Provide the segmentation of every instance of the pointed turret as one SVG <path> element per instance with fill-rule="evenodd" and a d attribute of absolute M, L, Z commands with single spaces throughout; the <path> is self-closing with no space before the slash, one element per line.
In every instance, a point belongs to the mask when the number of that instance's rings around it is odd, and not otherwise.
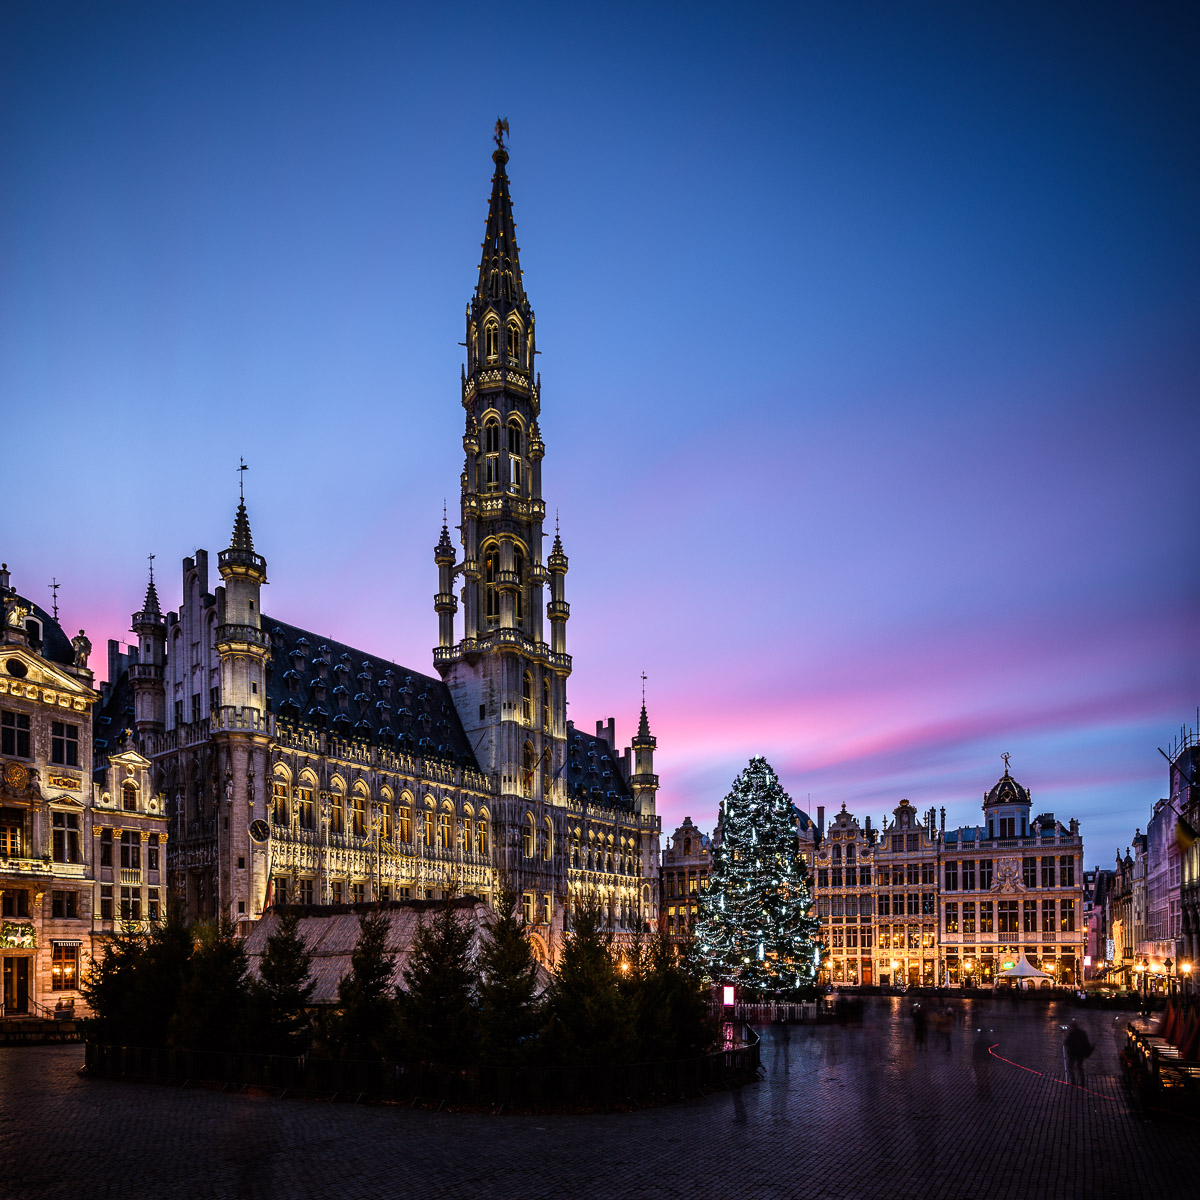
<path fill-rule="evenodd" d="M 657 739 L 651 734 L 645 702 L 644 694 L 637 734 L 631 742 L 634 759 L 634 769 L 630 782 L 639 813 L 653 815 L 655 811 L 656 796 L 659 779 L 654 773 L 653 757 Z"/>
<path fill-rule="evenodd" d="M 439 648 L 454 646 L 454 616 L 458 606 L 457 598 L 453 593 L 455 550 L 450 538 L 445 511 L 441 535 L 434 549 L 434 559 L 439 571 L 439 589 L 435 597 L 435 607 L 439 620 Z"/>
<path fill-rule="evenodd" d="M 131 627 L 137 638 L 138 650 L 137 661 L 130 664 L 129 676 L 134 694 L 135 726 L 140 738 L 165 728 L 165 695 L 164 672 L 166 657 L 166 620 L 162 614 L 153 574 L 153 555 L 149 555 L 149 579 L 142 610 L 132 615 Z"/>
<path fill-rule="evenodd" d="M 242 499 L 236 513 L 232 536 L 229 549 L 254 552 L 253 539 L 244 499 Z"/>

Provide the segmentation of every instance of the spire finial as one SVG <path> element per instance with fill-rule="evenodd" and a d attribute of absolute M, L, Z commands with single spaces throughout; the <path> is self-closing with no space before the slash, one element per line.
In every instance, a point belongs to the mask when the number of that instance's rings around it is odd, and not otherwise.
<path fill-rule="evenodd" d="M 1006 752 L 1001 755 L 1004 765 L 1004 771 L 1005 777 L 1009 775 L 1010 754 Z"/>
<path fill-rule="evenodd" d="M 242 456 L 239 456 L 239 489 L 240 499 L 244 504 L 244 472 L 249 469 Z"/>
<path fill-rule="evenodd" d="M 645 708 L 645 687 L 647 676 L 644 670 L 641 674 L 642 688 L 642 707 Z"/>
<path fill-rule="evenodd" d="M 559 516 L 559 510 L 556 506 L 555 513 L 555 529 L 556 537 L 560 534 Z"/>
<path fill-rule="evenodd" d="M 148 613 L 159 614 L 161 610 L 156 590 L 153 571 L 153 562 L 156 555 L 148 554 L 149 574 L 148 585 L 142 611 Z"/>
<path fill-rule="evenodd" d="M 61 585 L 57 582 L 56 577 L 52 577 L 52 583 L 46 586 L 52 591 L 52 608 L 54 620 L 58 621 L 58 615 L 57 594 L 58 590 Z"/>
<path fill-rule="evenodd" d="M 504 150 L 504 138 L 509 135 L 509 124 L 507 118 L 499 118 L 498 116 L 494 129 L 494 139 L 498 148 Z"/>

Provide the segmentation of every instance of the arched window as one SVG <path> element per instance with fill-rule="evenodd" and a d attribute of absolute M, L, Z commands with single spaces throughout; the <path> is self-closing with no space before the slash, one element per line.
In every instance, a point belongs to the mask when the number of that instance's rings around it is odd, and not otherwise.
<path fill-rule="evenodd" d="M 846 845 L 845 860 L 848 865 L 853 865 L 856 861 L 856 847 L 852 844 Z"/>
<path fill-rule="evenodd" d="M 523 490 L 524 485 L 523 472 L 523 460 L 521 456 L 522 436 L 522 429 L 519 421 L 513 419 L 508 422 L 507 429 L 507 445 L 510 461 L 510 481 L 511 489 L 519 493 Z"/>
<path fill-rule="evenodd" d="M 528 794 L 532 793 L 535 758 L 532 744 L 526 741 L 522 751 L 522 773 L 521 778 L 523 790 Z"/>
<path fill-rule="evenodd" d="M 366 797 L 360 789 L 356 788 L 351 797 L 350 814 L 350 832 L 357 837 L 365 836 L 366 826 Z"/>
<path fill-rule="evenodd" d="M 522 714 L 525 722 L 532 723 L 533 702 L 532 698 L 533 686 L 531 673 L 527 671 L 523 674 L 522 685 Z"/>
<path fill-rule="evenodd" d="M 466 853 L 470 854 L 474 852 L 475 842 L 474 843 L 473 822 L 471 811 L 468 807 L 464 814 L 462 829 L 463 829 L 462 847 Z"/>
<path fill-rule="evenodd" d="M 543 680 L 542 698 L 543 704 L 542 720 L 543 728 L 548 731 L 551 729 L 551 686 L 548 678 Z"/>
<path fill-rule="evenodd" d="M 137 807 L 137 789 L 136 784 L 132 781 L 127 780 L 122 786 L 122 809 L 125 811 L 136 811 Z"/>
<path fill-rule="evenodd" d="M 301 780 L 296 795 L 299 824 L 301 829 L 311 830 L 315 828 L 315 808 L 314 797 L 315 779 L 309 776 L 303 776 Z"/>
<path fill-rule="evenodd" d="M 428 806 L 423 813 L 423 843 L 426 848 L 432 849 L 434 844 L 434 814 L 431 802 L 427 802 Z"/>
<path fill-rule="evenodd" d="M 494 544 L 485 549 L 483 568 L 485 599 L 485 620 L 488 625 L 498 624 L 500 615 L 500 596 L 496 585 L 499 571 L 499 550 Z"/>
<path fill-rule="evenodd" d="M 521 366 L 521 330 L 518 323 L 514 322 L 507 327 L 507 349 L 509 365 Z"/>
<path fill-rule="evenodd" d="M 484 423 L 484 448 L 485 456 L 483 466 L 483 477 L 482 482 L 484 489 L 493 489 L 499 486 L 500 481 L 499 474 L 500 427 L 496 417 L 490 417 Z"/>
<path fill-rule="evenodd" d="M 340 790 L 334 790 L 330 795 L 331 808 L 330 817 L 330 826 L 331 832 L 340 833 L 344 832 L 344 797 Z"/>
<path fill-rule="evenodd" d="M 438 843 L 440 848 L 444 850 L 450 850 L 454 848 L 452 828 L 452 812 L 445 808 L 439 813 L 438 828 Z"/>
<path fill-rule="evenodd" d="M 497 362 L 499 355 L 499 326 L 497 322 L 490 320 L 484 325 L 484 348 L 486 361 L 490 363 Z"/>
<path fill-rule="evenodd" d="M 285 826 L 289 825 L 288 784 L 285 778 L 275 778 L 272 782 L 272 819 L 275 824 Z"/>
<path fill-rule="evenodd" d="M 515 618 L 518 623 L 523 622 L 524 612 L 524 578 L 525 558 L 521 547 L 514 547 L 513 554 L 513 566 L 518 588 L 515 597 Z"/>
<path fill-rule="evenodd" d="M 477 843 L 477 854 L 486 857 L 489 853 L 489 826 L 487 810 L 482 810 L 479 815 L 476 829 Z"/>
<path fill-rule="evenodd" d="M 833 863 L 841 863 L 842 856 L 841 847 L 838 843 L 832 846 L 831 857 Z"/>
<path fill-rule="evenodd" d="M 572 868 L 578 869 L 580 865 L 581 835 L 580 831 L 577 827 L 572 834 L 571 853 L 571 864 Z"/>
<path fill-rule="evenodd" d="M 380 800 L 379 817 L 379 838 L 384 841 L 390 841 L 392 833 L 392 808 L 388 800 L 385 798 Z"/>
<path fill-rule="evenodd" d="M 535 854 L 535 832 L 534 819 L 532 814 L 527 813 L 524 820 L 523 831 L 523 847 L 524 857 L 529 858 L 533 858 Z"/>
<path fill-rule="evenodd" d="M 553 826 L 550 818 L 546 817 L 544 822 L 545 826 L 544 834 L 543 855 L 544 859 L 548 862 L 552 859 L 553 849 Z"/>
<path fill-rule="evenodd" d="M 411 810 L 412 798 L 407 792 L 401 796 L 396 815 L 396 832 L 397 840 L 403 844 L 410 844 L 412 839 Z"/>

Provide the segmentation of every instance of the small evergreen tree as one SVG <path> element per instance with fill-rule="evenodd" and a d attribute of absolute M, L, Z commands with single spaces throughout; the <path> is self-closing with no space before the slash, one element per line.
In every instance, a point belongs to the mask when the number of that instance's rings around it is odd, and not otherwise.
<path fill-rule="evenodd" d="M 134 1033 L 134 1041 L 130 1042 L 130 1033 L 138 1028 L 130 1020 L 137 1017 L 135 996 L 138 986 L 138 968 L 144 958 L 146 946 L 146 937 L 131 929 L 122 929 L 104 942 L 100 954 L 92 959 L 81 980 L 80 991 L 92 1011 L 88 1037 L 112 1044 L 141 1044 L 139 1034 Z"/>
<path fill-rule="evenodd" d="M 566 934 L 550 991 L 546 1043 L 551 1053 L 561 1062 L 593 1063 L 628 1062 L 636 1046 L 629 1005 L 618 982 L 618 971 L 613 959 L 610 936 L 601 929 L 599 903 L 592 899 L 577 903 L 572 911 L 572 930 Z"/>
<path fill-rule="evenodd" d="M 431 921 L 421 918 L 404 973 L 404 988 L 396 992 L 406 1056 L 422 1062 L 464 1063 L 474 1061 L 478 1051 L 477 970 L 471 949 L 471 923 L 459 919 L 460 908 L 449 898 L 436 911 Z"/>
<path fill-rule="evenodd" d="M 396 1007 L 393 995 L 392 980 L 395 967 L 395 956 L 387 953 L 386 944 L 389 925 L 386 915 L 378 910 L 360 915 L 360 934 L 351 957 L 351 971 L 338 983 L 339 1012 L 329 1024 L 329 1036 L 332 1047 L 347 1058 L 384 1057 L 394 1042 L 396 1022 Z"/>
<path fill-rule="evenodd" d="M 708 889 L 702 896 L 695 936 L 700 965 L 712 980 L 724 983 L 737 983 L 760 992 L 779 993 L 813 984 L 819 959 L 818 920 L 809 914 L 812 906 L 807 869 L 799 851 L 795 807 L 765 759 L 756 756 L 740 774 L 722 805 L 721 840 L 715 849 Z"/>
<path fill-rule="evenodd" d="M 249 993 L 247 978 L 248 963 L 244 945 L 237 936 L 232 922 L 226 917 L 217 922 L 199 926 L 196 947 L 190 957 L 169 1029 L 171 1045 L 196 1049 L 240 1049 L 244 1037 Z"/>
<path fill-rule="evenodd" d="M 481 1054 L 484 1061 L 494 1065 L 515 1065 L 530 1059 L 544 1015 L 538 995 L 538 967 L 528 939 L 516 891 L 507 885 L 501 892 L 498 902 L 498 915 L 481 950 L 479 983 Z"/>
<path fill-rule="evenodd" d="M 293 908 L 284 908 L 280 913 L 275 929 L 267 938 L 258 967 L 258 976 L 251 983 L 251 1003 L 253 1015 L 253 1044 L 264 1053 L 283 1055 L 299 1055 L 308 1051 L 312 1040 L 312 1026 L 308 1008 L 315 985 L 311 975 L 312 956 L 299 933 L 299 913 Z"/>
<path fill-rule="evenodd" d="M 647 1060 L 662 1060 L 695 1057 L 711 1049 L 714 1037 L 711 1008 L 706 991 L 687 954 L 678 955 L 666 933 L 659 933 L 652 938 L 637 969 L 633 995 L 634 1023 L 638 1036 L 638 1057 Z"/>

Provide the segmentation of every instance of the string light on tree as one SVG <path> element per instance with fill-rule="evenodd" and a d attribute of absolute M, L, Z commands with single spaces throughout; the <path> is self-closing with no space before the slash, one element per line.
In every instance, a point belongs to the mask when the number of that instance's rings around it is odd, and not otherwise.
<path fill-rule="evenodd" d="M 787 991 L 814 983 L 819 960 L 818 919 L 810 914 L 813 906 L 806 864 L 798 849 L 796 808 L 766 760 L 756 756 L 740 774 L 722 805 L 721 840 L 714 852 L 709 888 L 702 898 L 695 940 L 700 960 L 710 978 L 766 992 Z"/>

